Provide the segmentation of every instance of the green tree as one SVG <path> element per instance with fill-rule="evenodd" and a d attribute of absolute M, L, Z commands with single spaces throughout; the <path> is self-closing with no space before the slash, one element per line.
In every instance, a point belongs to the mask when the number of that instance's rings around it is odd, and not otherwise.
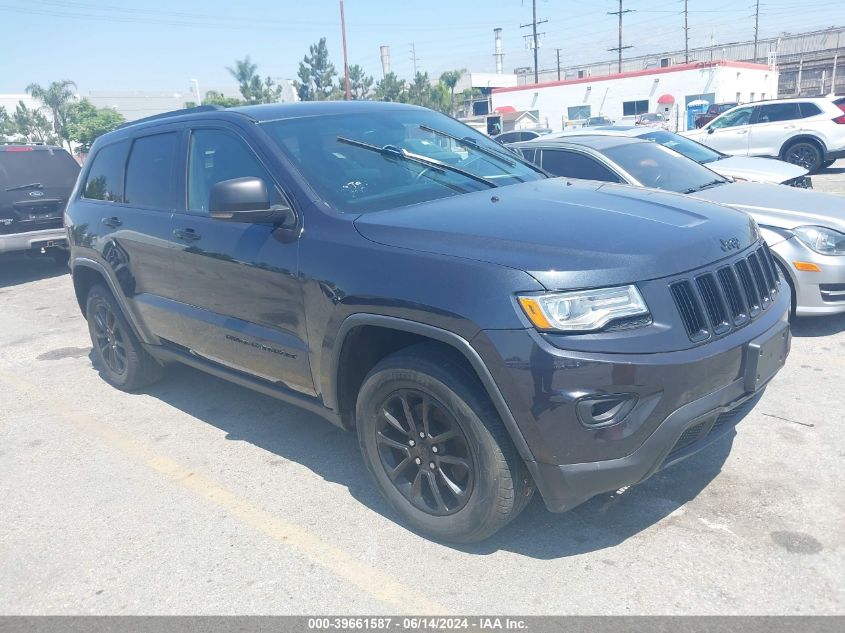
<path fill-rule="evenodd" d="M 94 141 L 100 136 L 115 129 L 126 120 L 121 114 L 110 108 L 98 108 L 85 98 L 80 101 L 71 103 L 68 108 L 67 117 L 67 131 L 69 140 L 79 144 L 78 151 L 88 152 Z"/>
<path fill-rule="evenodd" d="M 378 100 L 396 102 L 405 102 L 407 99 L 407 88 L 405 80 L 399 79 L 394 72 L 390 72 L 381 80 L 375 85 L 374 97 Z"/>
<path fill-rule="evenodd" d="M 11 117 L 11 131 L 22 140 L 26 142 L 40 142 L 50 144 L 56 144 L 59 140 L 53 131 L 53 126 L 44 114 L 36 109 L 31 109 L 27 108 L 23 101 L 19 101 L 14 113 Z"/>
<path fill-rule="evenodd" d="M 363 100 L 368 98 L 371 94 L 374 81 L 373 77 L 366 75 L 362 67 L 356 64 L 349 68 L 350 90 L 352 99 L 357 100 Z"/>
<path fill-rule="evenodd" d="M 251 61 L 250 57 L 246 56 L 243 60 L 235 60 L 235 67 L 225 67 L 228 71 L 238 82 L 240 92 L 247 104 L 276 103 L 281 98 L 282 87 L 277 85 L 268 75 L 263 81 L 257 71 L 258 66 Z"/>
<path fill-rule="evenodd" d="M 337 94 L 337 89 L 334 85 L 334 79 L 337 75 L 334 65 L 330 62 L 325 36 L 309 47 L 309 54 L 304 56 L 303 60 L 299 63 L 298 76 L 299 80 L 294 83 L 301 101 L 326 100 Z"/>
<path fill-rule="evenodd" d="M 434 85 L 432 86 L 429 95 L 431 108 L 446 114 L 450 113 L 451 106 L 450 101 L 450 91 L 447 85 L 441 81 L 439 81 Z"/>
<path fill-rule="evenodd" d="M 233 97 L 228 97 L 216 91 L 207 91 L 202 105 L 218 105 L 225 108 L 228 107 L 234 107 L 244 105 L 244 101 Z"/>
<path fill-rule="evenodd" d="M 465 70 L 453 70 L 442 73 L 440 80 L 442 82 L 448 87 L 450 95 L 449 110 L 450 114 L 454 114 L 454 93 L 457 84 Z"/>
<path fill-rule="evenodd" d="M 15 135 L 15 127 L 10 116 L 4 107 L 0 105 L 0 142 L 11 140 L 11 137 Z"/>
<path fill-rule="evenodd" d="M 408 102 L 425 107 L 432 107 L 432 86 L 427 72 L 423 73 L 417 72 L 413 80 L 408 87 Z"/>
<path fill-rule="evenodd" d="M 26 92 L 39 102 L 50 111 L 53 123 L 53 130 L 60 139 L 68 144 L 68 148 L 72 150 L 67 131 L 67 115 L 70 104 L 74 101 L 76 84 L 70 80 L 52 81 L 46 88 L 36 83 L 32 83 L 26 87 Z"/>

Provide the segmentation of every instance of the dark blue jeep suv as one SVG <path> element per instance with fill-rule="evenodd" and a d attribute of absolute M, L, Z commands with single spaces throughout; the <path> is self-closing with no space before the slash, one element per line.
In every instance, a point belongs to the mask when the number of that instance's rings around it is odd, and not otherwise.
<path fill-rule="evenodd" d="M 66 212 L 74 288 L 90 330 L 96 362 L 105 380 L 120 389 L 139 390 L 159 378 L 166 363 L 184 363 L 309 409 L 345 429 L 357 431 L 363 457 L 380 491 L 409 525 L 435 538 L 457 541 L 481 540 L 517 516 L 537 487 L 550 511 L 564 511 L 602 492 L 639 482 L 729 432 L 783 363 L 789 350 L 788 295 L 754 221 L 740 212 L 670 193 L 595 182 L 552 178 L 499 145 L 451 118 L 422 108 L 396 104 L 323 102 L 174 112 L 126 125 L 96 141 Z"/>

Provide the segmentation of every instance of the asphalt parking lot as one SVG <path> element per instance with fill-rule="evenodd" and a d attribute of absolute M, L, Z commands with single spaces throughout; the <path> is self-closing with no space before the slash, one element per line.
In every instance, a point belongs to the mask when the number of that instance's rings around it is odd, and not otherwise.
<path fill-rule="evenodd" d="M 403 528 L 369 482 L 354 438 L 307 412 L 187 368 L 172 367 L 165 382 L 132 396 L 108 387 L 91 364 L 88 331 L 77 307 L 68 274 L 50 261 L 7 256 L 0 259 L 0 614 L 314 614 L 441 613 L 475 614 L 845 614 L 845 487 L 843 483 L 845 389 L 845 316 L 796 322 L 791 359 L 733 437 L 621 494 L 599 496 L 568 514 L 549 514 L 537 498 L 512 525 L 482 544 L 456 548 L 428 541 Z M 814 179 L 816 189 L 845 194 L 845 160 Z"/>

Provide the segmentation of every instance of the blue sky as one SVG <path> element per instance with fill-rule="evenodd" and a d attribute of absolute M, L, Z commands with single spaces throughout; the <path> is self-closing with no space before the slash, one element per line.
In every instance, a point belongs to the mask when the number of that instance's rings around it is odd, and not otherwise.
<path fill-rule="evenodd" d="M 73 78 L 83 94 L 91 90 L 188 90 L 190 78 L 198 78 L 201 90 L 233 84 L 224 67 L 249 54 L 258 65 L 260 74 L 294 78 L 300 59 L 320 36 L 325 36 L 336 68 L 342 69 L 338 0 L 243 0 L 224 2 L 220 0 L 0 0 L 0 24 L 5 25 L 0 60 L 0 92 L 21 92 L 28 83 Z M 531 64 L 531 54 L 525 47 L 519 25 L 531 20 L 531 0 L 345 0 L 350 63 L 358 63 L 378 79 L 381 75 L 379 45 L 390 45 L 394 72 L 406 78 L 412 74 L 410 43 L 415 43 L 419 69 L 434 75 L 451 68 L 493 71 L 493 27 L 503 27 L 506 71 Z M 555 48 L 560 48 L 562 64 L 569 65 L 613 58 L 607 49 L 616 45 L 616 17 L 606 13 L 617 8 L 617 0 L 538 0 L 538 18 L 549 20 L 539 28 L 545 33 L 540 51 L 540 67 L 554 67 Z M 627 53 L 639 55 L 683 48 L 683 0 L 624 0 L 624 8 L 637 11 L 625 16 L 625 44 L 635 45 Z M 753 36 L 754 0 L 690 0 L 690 46 L 709 45 L 712 32 L 717 43 L 749 39 Z M 842 0 L 761 0 L 760 37 L 845 24 L 845 9 Z"/>

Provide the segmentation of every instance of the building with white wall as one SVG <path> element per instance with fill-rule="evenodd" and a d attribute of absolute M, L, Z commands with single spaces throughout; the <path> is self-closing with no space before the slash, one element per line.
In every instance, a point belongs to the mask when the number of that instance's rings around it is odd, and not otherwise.
<path fill-rule="evenodd" d="M 710 103 L 737 101 L 743 102 L 776 98 L 778 87 L 778 70 L 760 63 L 721 61 L 702 62 L 607 75 L 492 89 L 492 109 L 511 107 L 518 111 L 530 111 L 539 113 L 539 125 L 556 130 L 562 129 L 567 123 L 581 121 L 590 116 L 604 115 L 616 121 L 623 116 L 648 112 L 660 112 L 666 115 L 673 130 L 687 130 L 687 104 L 697 100 L 704 100 Z"/>

